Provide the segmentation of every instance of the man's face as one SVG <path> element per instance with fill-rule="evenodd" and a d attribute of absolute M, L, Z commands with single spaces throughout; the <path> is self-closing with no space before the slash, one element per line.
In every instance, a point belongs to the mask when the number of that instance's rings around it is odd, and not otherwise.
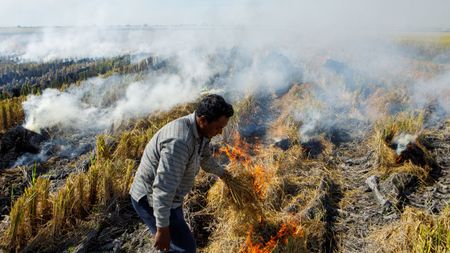
<path fill-rule="evenodd" d="M 210 122 L 207 121 L 204 117 L 200 117 L 199 120 L 199 126 L 203 135 L 208 138 L 211 138 L 217 135 L 222 133 L 223 129 L 227 124 L 229 120 L 230 119 L 225 116 L 221 116 L 220 118 L 214 121 Z"/>

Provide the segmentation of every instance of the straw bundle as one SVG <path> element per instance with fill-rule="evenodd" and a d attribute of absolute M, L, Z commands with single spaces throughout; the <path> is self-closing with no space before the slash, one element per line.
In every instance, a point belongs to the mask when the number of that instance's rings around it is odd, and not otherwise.
<path fill-rule="evenodd" d="M 208 194 L 208 204 L 218 211 L 228 206 L 247 217 L 259 218 L 262 214 L 262 208 L 261 201 L 253 186 L 255 178 L 248 172 L 243 171 L 238 174 L 234 175 L 228 172 L 221 178 L 222 180 L 216 183 L 210 190 Z"/>

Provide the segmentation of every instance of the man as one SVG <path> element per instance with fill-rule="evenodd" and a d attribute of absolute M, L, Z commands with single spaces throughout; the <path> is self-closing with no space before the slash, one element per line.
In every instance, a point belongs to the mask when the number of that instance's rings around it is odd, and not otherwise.
<path fill-rule="evenodd" d="M 215 160 L 211 155 L 209 144 L 211 138 L 222 133 L 223 128 L 227 125 L 229 118 L 234 114 L 233 107 L 229 104 L 219 95 L 208 95 L 201 100 L 194 113 L 175 120 L 162 127 L 152 138 L 146 147 L 130 190 L 133 207 L 155 236 L 155 248 L 160 251 L 179 252 L 196 252 L 196 245 L 192 234 L 184 219 L 182 207 L 184 197 L 191 189 L 200 166 L 206 171 L 222 177 L 227 173 Z"/>

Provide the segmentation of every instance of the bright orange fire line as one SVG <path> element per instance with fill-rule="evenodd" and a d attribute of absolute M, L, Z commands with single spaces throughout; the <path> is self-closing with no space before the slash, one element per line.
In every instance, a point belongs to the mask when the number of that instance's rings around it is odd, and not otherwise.
<path fill-rule="evenodd" d="M 239 251 L 242 253 L 270 253 L 279 244 L 287 244 L 289 237 L 297 238 L 301 238 L 303 236 L 303 232 L 301 228 L 294 223 L 290 222 L 291 223 L 283 223 L 280 228 L 277 234 L 271 238 L 268 242 L 264 243 L 253 243 L 252 238 L 254 228 L 251 227 L 246 239 L 245 246 Z M 262 241 L 262 238 L 259 239 Z"/>
<path fill-rule="evenodd" d="M 268 182 L 271 176 L 269 174 L 267 169 L 263 165 L 257 164 L 253 162 L 251 156 L 249 155 L 250 145 L 244 141 L 240 138 L 239 134 L 234 134 L 234 142 L 232 146 L 228 145 L 223 147 L 221 147 L 219 151 L 225 153 L 229 159 L 231 164 L 242 164 L 243 167 L 254 176 L 254 180 L 253 187 L 260 197 L 264 197 L 266 191 L 268 187 Z M 254 148 L 258 149 L 257 144 Z"/>

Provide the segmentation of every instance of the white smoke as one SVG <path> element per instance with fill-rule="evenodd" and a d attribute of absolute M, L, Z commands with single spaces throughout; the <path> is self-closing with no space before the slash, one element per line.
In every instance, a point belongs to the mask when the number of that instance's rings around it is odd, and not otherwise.
<path fill-rule="evenodd" d="M 403 133 L 400 134 L 394 137 L 393 142 L 394 143 L 396 144 L 396 151 L 397 155 L 399 155 L 406 149 L 408 144 L 414 144 L 416 140 L 417 137 L 418 136 L 409 134 Z"/>
<path fill-rule="evenodd" d="M 303 124 L 300 126 L 299 131 L 300 136 L 302 139 L 302 141 L 307 142 L 313 133 L 317 126 L 318 126 L 322 116 L 322 113 L 316 108 L 311 108 L 304 112 L 297 112 L 297 119 L 301 120 Z"/>
<path fill-rule="evenodd" d="M 413 85 L 412 90 L 412 100 L 416 102 L 418 107 L 423 107 L 427 105 L 431 101 L 435 101 L 440 108 L 441 112 L 442 113 L 447 115 L 450 114 L 450 67 L 447 68 L 444 73 L 437 76 L 431 79 L 425 80 L 420 80 Z"/>
<path fill-rule="evenodd" d="M 297 40 L 302 46 L 288 43 L 290 39 L 284 38 L 279 41 L 267 37 L 266 30 L 224 30 L 222 34 L 216 30 L 182 30 L 155 32 L 144 30 L 128 36 L 110 31 L 104 32 L 115 34 L 111 37 L 96 36 L 93 32 L 85 36 L 84 40 L 97 42 L 74 55 L 64 52 L 65 48 L 72 53 L 81 42 L 77 41 L 60 47 L 46 46 L 49 42 L 34 45 L 35 50 L 25 50 L 36 54 L 27 53 L 22 55 L 23 59 L 39 59 L 46 55 L 49 60 L 65 55 L 82 58 L 88 55 L 100 57 L 125 53 L 156 54 L 161 60 L 167 60 L 167 66 L 160 70 L 151 72 L 141 80 L 135 80 L 131 77 L 116 76 L 108 79 L 96 78 L 90 79 L 79 86 L 74 86 L 63 92 L 53 90 L 45 91 L 41 97 L 31 97 L 25 104 L 26 118 L 26 127 L 34 130 L 54 126 L 82 129 L 105 129 L 112 124 L 125 119 L 144 116 L 156 110 L 167 110 L 173 105 L 195 99 L 203 89 L 219 88 L 224 90 L 226 94 L 232 93 L 243 94 L 256 93 L 285 92 L 291 84 L 308 82 L 315 84 L 316 89 L 312 90 L 314 98 L 321 103 L 322 108 L 307 108 L 296 113 L 295 117 L 304 124 L 299 132 L 304 138 L 320 125 L 326 128 L 335 124 L 339 113 L 341 119 L 345 117 L 364 120 L 364 97 L 354 97 L 354 91 L 372 85 L 394 89 L 407 82 L 411 82 L 410 92 L 419 102 L 423 80 L 415 80 L 410 56 L 405 56 L 395 43 L 388 38 L 373 40 L 373 36 L 363 37 L 344 43 L 340 37 L 333 46 L 326 42 L 327 49 L 324 45 L 301 39 Z M 434 89 L 426 91 L 429 96 L 436 96 L 444 108 L 448 108 L 448 88 L 445 84 L 446 74 L 432 82 Z M 64 32 L 58 43 L 63 45 L 72 38 Z M 240 33 L 249 36 L 245 41 L 236 38 Z M 283 34 L 285 30 L 275 29 L 273 34 Z M 142 39 L 150 34 L 156 36 L 151 40 Z M 125 41 L 130 41 L 129 47 L 125 46 Z M 420 107 L 419 103 L 410 106 Z M 123 79 L 119 83 L 116 79 Z"/>
<path fill-rule="evenodd" d="M 192 101 L 200 94 L 200 86 L 182 85 L 182 81 L 177 77 L 173 77 L 158 85 L 150 86 L 142 82 L 138 82 L 130 84 L 126 91 L 125 97 L 119 100 L 113 109 L 111 114 L 111 118 L 117 121 L 131 117 L 140 117 L 148 115 L 151 112 L 158 110 L 167 110 L 175 105 Z"/>
<path fill-rule="evenodd" d="M 168 74 L 155 76 L 148 76 L 141 80 L 135 76 L 113 76 L 105 79 L 101 78 L 93 78 L 84 82 L 79 86 L 73 86 L 65 91 L 60 91 L 53 89 L 47 89 L 39 96 L 31 95 L 23 104 L 26 116 L 25 127 L 38 133 L 41 129 L 55 127 L 62 129 L 81 131 L 103 131 L 115 123 L 119 123 L 125 120 L 145 116 L 156 110 L 166 110 L 178 104 L 194 100 L 201 91 L 201 86 L 189 82 L 189 78 Z"/>
<path fill-rule="evenodd" d="M 23 33 L 19 30 L 15 29 L 6 33 L 15 35 L 0 41 L 0 55 L 16 55 L 23 61 L 30 61 L 45 62 L 57 59 L 61 59 L 72 58 L 72 59 L 110 57 L 127 54 L 148 53 L 153 36 L 151 31 L 145 30 L 130 30 L 115 28 L 81 27 L 83 28 L 69 28 L 59 27 L 57 28 L 30 28 L 31 32 Z"/>
<path fill-rule="evenodd" d="M 86 127 L 86 126 L 96 128 L 104 123 L 96 117 L 101 112 L 96 108 L 83 102 L 79 94 L 68 92 L 61 92 L 55 89 L 48 89 L 43 92 L 41 96 L 31 96 L 23 105 L 26 115 L 25 127 L 36 132 L 40 132 L 41 128 L 47 127 L 58 126 L 64 128 L 73 128 L 78 129 Z"/>
<path fill-rule="evenodd" d="M 199 12 L 188 13 L 183 17 L 194 16 L 201 22 L 181 22 L 176 15 L 164 15 L 175 19 L 168 22 L 171 26 L 88 26 L 65 28 L 30 28 L 26 34 L 14 29 L 0 32 L 0 55 L 17 55 L 23 61 L 50 61 L 56 59 L 110 57 L 132 53 L 138 60 L 140 55 L 156 55 L 159 59 L 167 60 L 167 66 L 160 70 L 151 72 L 144 77 L 128 76 L 115 76 L 108 78 L 92 78 L 77 86 L 72 86 L 65 91 L 47 90 L 40 96 L 31 96 L 24 104 L 26 116 L 26 127 L 35 130 L 56 126 L 61 128 L 100 131 L 121 120 L 144 116 L 156 110 L 166 110 L 177 104 L 193 100 L 205 89 L 224 89 L 224 94 L 273 93 L 283 93 L 293 83 L 314 83 L 313 97 L 321 103 L 321 108 L 305 108 L 296 112 L 295 118 L 303 122 L 300 132 L 305 136 L 320 125 L 325 127 L 335 125 L 338 119 L 375 120 L 364 114 L 366 96 L 354 97 L 358 90 L 363 93 L 367 87 L 397 89 L 407 86 L 407 93 L 413 97 L 412 109 L 425 105 L 424 95 L 435 98 L 448 114 L 448 66 L 430 79 L 417 79 L 415 73 L 416 55 L 404 51 L 395 40 L 402 35 L 399 31 L 417 31 L 428 27 L 441 28 L 447 16 L 443 12 L 448 3 L 440 0 L 424 3 L 417 1 L 400 1 L 393 3 L 385 1 L 372 2 L 351 0 L 346 6 L 332 1 L 264 1 L 232 1 L 224 8 L 206 8 Z M 98 9 L 105 21 L 97 24 L 113 25 L 112 6 Z M 203 23 L 207 25 L 174 26 L 179 23 Z M 430 8 L 434 11 L 432 15 L 422 13 Z M 405 4 L 409 7 L 409 11 L 405 12 Z"/>

